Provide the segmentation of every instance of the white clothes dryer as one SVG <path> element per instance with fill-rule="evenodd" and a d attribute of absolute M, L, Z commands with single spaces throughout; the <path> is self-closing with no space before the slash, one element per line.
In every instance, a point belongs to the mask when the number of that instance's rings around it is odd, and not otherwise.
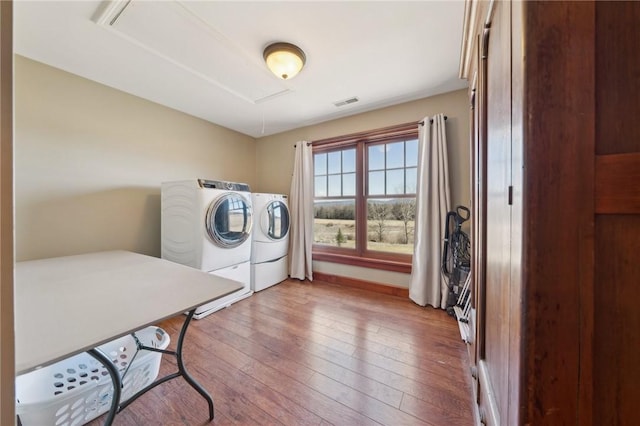
<path fill-rule="evenodd" d="M 250 265 L 251 253 L 251 237 L 253 214 L 250 189 L 247 184 L 203 179 L 163 182 L 161 188 L 161 258 L 169 260 L 243 283 L 243 288 L 227 296 L 199 307 L 193 317 L 199 319 L 252 294 Z"/>
<path fill-rule="evenodd" d="M 253 291 L 259 291 L 279 283 L 287 278 L 290 215 L 286 195 L 278 194 L 252 193 L 252 199 L 256 220 L 252 238 L 251 271 L 251 287 Z"/>

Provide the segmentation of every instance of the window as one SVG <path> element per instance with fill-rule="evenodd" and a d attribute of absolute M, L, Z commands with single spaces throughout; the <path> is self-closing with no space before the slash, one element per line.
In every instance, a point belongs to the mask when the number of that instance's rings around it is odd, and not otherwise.
<path fill-rule="evenodd" d="M 326 143 L 314 143 L 314 259 L 408 272 L 410 268 L 414 237 L 415 199 L 417 180 L 418 136 L 417 125 L 413 123 L 400 130 L 396 127 L 350 137 L 333 139 Z"/>
<path fill-rule="evenodd" d="M 413 235 L 415 211 L 415 199 L 417 179 L 417 154 L 418 142 L 417 138 L 390 143 L 371 144 L 367 146 L 367 195 L 367 249 L 385 252 L 413 254 Z"/>
<path fill-rule="evenodd" d="M 339 247 L 352 249 L 356 249 L 356 150 L 354 146 L 344 149 L 335 149 L 331 151 L 314 153 L 314 244 Z"/>

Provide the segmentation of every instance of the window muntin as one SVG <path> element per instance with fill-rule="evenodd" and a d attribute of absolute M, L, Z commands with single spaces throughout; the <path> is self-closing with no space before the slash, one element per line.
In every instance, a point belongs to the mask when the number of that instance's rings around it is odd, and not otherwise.
<path fill-rule="evenodd" d="M 356 199 L 356 147 L 348 147 L 314 154 L 314 172 L 315 188 L 314 211 L 314 244 L 325 246 L 355 249 L 356 223 Z"/>
<path fill-rule="evenodd" d="M 367 227 L 366 250 L 384 252 L 413 254 L 413 236 L 415 213 L 415 198 L 417 179 L 417 155 L 418 139 L 404 139 L 399 141 L 367 144 L 367 150 L 368 190 L 366 196 L 366 221 Z"/>
<path fill-rule="evenodd" d="M 417 130 L 409 136 L 387 138 L 381 141 L 363 140 L 351 143 L 347 146 L 314 149 L 315 181 L 314 208 L 314 252 L 330 253 L 367 258 L 381 258 L 405 262 L 410 262 L 413 251 L 413 236 L 415 213 L 415 197 L 417 178 L 417 155 L 418 143 Z"/>
<path fill-rule="evenodd" d="M 368 196 L 372 196 L 407 194 L 415 194 L 417 179 L 417 151 L 418 143 L 417 138 L 390 143 L 367 144 L 368 185 Z"/>
<path fill-rule="evenodd" d="M 356 183 L 355 169 L 356 165 L 355 148 L 339 150 L 314 154 L 314 185 L 316 198 L 331 197 L 354 196 Z"/>

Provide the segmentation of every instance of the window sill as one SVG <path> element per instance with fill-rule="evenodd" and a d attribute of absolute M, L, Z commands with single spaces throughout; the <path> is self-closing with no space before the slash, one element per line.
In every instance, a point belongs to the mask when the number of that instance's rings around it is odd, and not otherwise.
<path fill-rule="evenodd" d="M 322 261 L 376 269 L 409 274 L 411 273 L 412 267 L 411 260 L 406 261 L 354 256 L 353 255 L 332 253 L 313 251 L 312 256 L 314 261 Z"/>

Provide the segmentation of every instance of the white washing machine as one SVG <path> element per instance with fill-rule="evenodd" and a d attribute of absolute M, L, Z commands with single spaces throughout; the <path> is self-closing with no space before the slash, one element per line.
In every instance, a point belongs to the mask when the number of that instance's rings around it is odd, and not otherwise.
<path fill-rule="evenodd" d="M 251 287 L 253 291 L 259 291 L 281 282 L 287 278 L 288 248 L 290 217 L 286 195 L 276 194 L 252 193 L 252 200 L 256 221 L 253 231 L 251 261 Z"/>
<path fill-rule="evenodd" d="M 241 290 L 197 308 L 193 318 L 199 319 L 252 294 L 250 262 L 251 258 L 252 204 L 250 189 L 247 184 L 203 179 L 187 180 L 161 183 L 161 258 L 172 261 L 240 282 L 244 285 Z"/>

